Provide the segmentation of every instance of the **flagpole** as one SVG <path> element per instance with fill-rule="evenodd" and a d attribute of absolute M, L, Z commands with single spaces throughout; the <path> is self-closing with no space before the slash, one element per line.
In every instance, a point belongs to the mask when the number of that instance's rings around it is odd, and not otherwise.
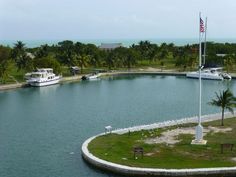
<path fill-rule="evenodd" d="M 202 28 L 202 24 L 201 13 L 199 13 L 199 110 L 198 121 L 198 125 L 196 127 L 195 139 L 194 140 L 193 139 L 191 144 L 201 145 L 205 145 L 207 141 L 203 140 L 203 128 L 201 124 L 201 94 L 202 96 L 201 89 L 201 75 L 202 63 L 201 59 L 202 60 L 201 43 L 201 32 L 204 32 L 204 25 Z"/>
<path fill-rule="evenodd" d="M 200 22 L 201 23 L 199 19 L 199 112 L 198 120 L 198 124 L 201 125 L 201 70 L 202 64 L 201 60 L 202 62 L 202 58 L 201 43 L 201 26 Z M 201 18 L 201 13 L 199 13 L 199 18 L 200 20 Z"/>

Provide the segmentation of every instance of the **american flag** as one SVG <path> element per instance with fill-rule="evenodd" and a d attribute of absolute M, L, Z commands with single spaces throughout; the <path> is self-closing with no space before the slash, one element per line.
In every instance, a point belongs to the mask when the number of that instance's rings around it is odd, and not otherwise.
<path fill-rule="evenodd" d="M 204 22 L 200 17 L 200 32 L 204 33 L 202 32 L 206 31 L 204 29 Z"/>

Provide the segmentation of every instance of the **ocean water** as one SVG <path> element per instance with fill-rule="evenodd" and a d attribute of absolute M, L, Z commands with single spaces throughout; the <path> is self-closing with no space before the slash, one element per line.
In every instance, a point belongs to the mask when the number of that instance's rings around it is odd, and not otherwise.
<path fill-rule="evenodd" d="M 177 46 L 181 46 L 189 44 L 193 44 L 198 43 L 198 38 L 148 38 L 146 39 L 68 39 L 75 42 L 81 42 L 87 44 L 89 43 L 94 44 L 97 46 L 98 46 L 102 43 L 122 43 L 123 46 L 128 47 L 132 45 L 133 44 L 137 44 L 142 40 L 147 40 L 151 42 L 159 45 L 165 42 L 166 43 L 173 43 Z M 15 40 L 0 40 L 0 45 L 10 46 L 11 48 L 15 44 L 17 40 L 23 41 L 26 45 L 29 48 L 38 47 L 45 44 L 51 45 L 56 44 L 59 42 L 67 39 L 53 40 L 48 39 L 44 40 L 28 40 L 19 39 Z M 236 43 L 236 38 L 211 38 L 213 39 L 208 39 L 208 41 L 223 43 L 227 43 L 225 42 L 232 43 Z"/>

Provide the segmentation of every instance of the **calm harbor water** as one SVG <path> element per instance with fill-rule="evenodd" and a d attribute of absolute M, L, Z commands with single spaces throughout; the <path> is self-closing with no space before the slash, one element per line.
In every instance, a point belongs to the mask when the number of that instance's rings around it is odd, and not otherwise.
<path fill-rule="evenodd" d="M 90 167 L 82 160 L 80 148 L 84 140 L 96 134 L 103 132 L 106 125 L 110 125 L 115 128 L 119 128 L 143 124 L 147 124 L 161 121 L 193 116 L 197 115 L 198 111 L 198 100 L 197 96 L 198 92 L 198 80 L 188 79 L 184 77 L 166 76 L 152 76 L 145 75 L 141 76 L 125 76 L 106 78 L 97 81 L 73 83 L 69 83 L 39 88 L 27 88 L 0 92 L 0 177 L 93 177 L 100 177 L 117 176 L 112 174 L 94 169 Z M 229 88 L 236 94 L 236 81 L 213 81 L 203 80 L 203 114 L 215 113 L 220 111 L 219 110 L 207 104 L 214 96 L 214 92 Z"/>

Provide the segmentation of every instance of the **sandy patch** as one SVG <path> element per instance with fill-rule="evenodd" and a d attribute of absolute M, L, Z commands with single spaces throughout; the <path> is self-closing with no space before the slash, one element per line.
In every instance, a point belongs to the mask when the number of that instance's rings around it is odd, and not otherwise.
<path fill-rule="evenodd" d="M 223 133 L 227 132 L 232 131 L 232 128 L 228 127 L 229 128 L 220 128 L 209 126 L 210 127 L 206 127 L 211 131 L 213 131 L 213 133 Z"/>
<path fill-rule="evenodd" d="M 145 70 L 148 71 L 160 71 L 160 69 L 149 67 Z"/>
<path fill-rule="evenodd" d="M 181 141 L 178 137 L 181 134 L 189 134 L 194 135 L 195 133 L 195 127 L 189 127 L 185 128 L 179 128 L 163 132 L 160 137 L 148 138 L 143 141 L 148 144 L 158 144 L 162 143 L 171 144 L 169 145 L 175 144 Z M 203 133 L 204 135 L 209 132 L 216 133 L 223 132 L 221 133 L 227 132 L 232 130 L 232 128 L 219 128 L 210 126 L 206 128 L 204 128 Z"/>
<path fill-rule="evenodd" d="M 151 156 L 155 154 L 156 153 L 149 152 L 151 153 L 145 153 L 145 156 Z"/>

